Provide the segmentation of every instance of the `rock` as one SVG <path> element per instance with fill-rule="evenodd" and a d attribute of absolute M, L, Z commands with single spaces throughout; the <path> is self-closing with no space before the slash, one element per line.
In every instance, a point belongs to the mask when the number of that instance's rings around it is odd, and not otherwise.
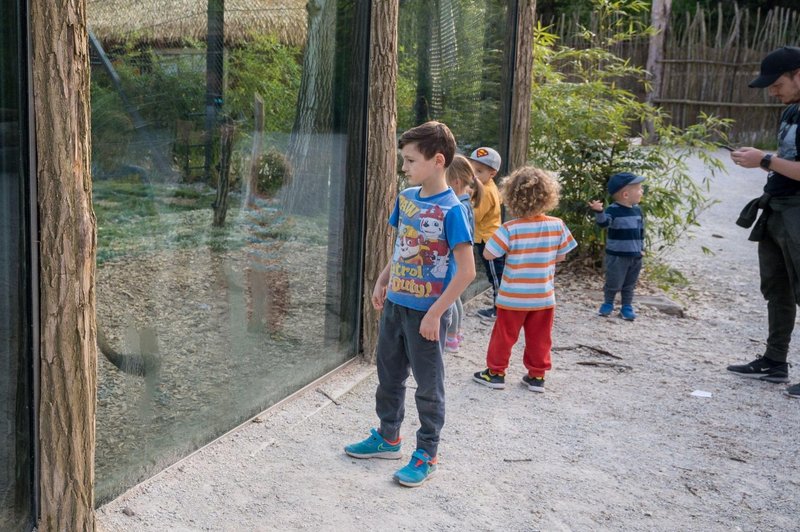
<path fill-rule="evenodd" d="M 684 318 L 684 312 L 682 306 L 681 306 L 664 295 L 643 295 L 641 296 L 635 296 L 634 302 L 639 305 L 642 305 L 652 307 L 666 314 Z"/>

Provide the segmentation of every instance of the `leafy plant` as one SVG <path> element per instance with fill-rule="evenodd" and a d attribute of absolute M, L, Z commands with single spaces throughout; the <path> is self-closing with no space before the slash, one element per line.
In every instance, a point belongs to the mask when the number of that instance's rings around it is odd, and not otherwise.
<path fill-rule="evenodd" d="M 231 49 L 228 60 L 228 84 L 225 105 L 226 112 L 232 117 L 243 122 L 251 129 L 253 122 L 253 100 L 256 93 L 262 97 L 265 107 L 265 132 L 290 132 L 293 124 L 296 104 L 302 75 L 302 55 L 299 48 L 279 43 L 273 35 L 254 36 L 245 46 Z"/>
<path fill-rule="evenodd" d="M 257 163 L 258 177 L 258 192 L 268 197 L 274 196 L 282 187 L 290 182 L 292 177 L 292 171 L 291 164 L 283 153 L 274 148 L 271 148 L 262 154 Z"/>
<path fill-rule="evenodd" d="M 592 0 L 599 22 L 599 35 L 608 36 L 598 41 L 595 33 L 585 33 L 588 48 L 579 49 L 557 46 L 556 37 L 540 26 L 535 30 L 534 75 L 529 156 L 535 165 L 558 171 L 562 185 L 562 201 L 556 215 L 562 217 L 581 245 L 581 256 L 599 264 L 603 253 L 605 234 L 598 229 L 585 203 L 592 199 L 605 198 L 608 178 L 616 172 L 629 171 L 645 176 L 646 192 L 642 205 L 647 222 L 647 248 L 650 255 L 658 255 L 675 243 L 682 234 L 697 225 L 698 214 L 709 205 L 707 176 L 697 181 L 690 174 L 687 163 L 690 156 L 698 156 L 714 172 L 722 169 L 721 161 L 707 154 L 715 149 L 714 139 L 725 139 L 729 121 L 702 114 L 697 125 L 682 130 L 670 125 L 661 110 L 639 101 L 632 93 L 619 87 L 619 79 L 628 78 L 646 85 L 646 71 L 604 49 L 620 40 L 635 38 L 650 29 L 637 27 L 624 22 L 643 8 L 639 0 Z M 658 141 L 650 144 L 634 129 L 647 122 Z"/>

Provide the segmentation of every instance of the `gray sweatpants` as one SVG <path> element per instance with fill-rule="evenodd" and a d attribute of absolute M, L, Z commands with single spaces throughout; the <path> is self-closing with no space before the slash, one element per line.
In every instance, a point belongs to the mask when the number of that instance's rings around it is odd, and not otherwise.
<path fill-rule="evenodd" d="M 455 338 L 462 328 L 462 321 L 464 313 L 463 304 L 459 296 L 451 307 L 451 319 L 447 331 L 447 335 L 452 338 Z"/>
<path fill-rule="evenodd" d="M 616 294 L 621 291 L 621 301 L 622 305 L 632 305 L 635 286 L 638 280 L 642 265 L 642 260 L 641 256 L 637 257 L 629 256 L 621 256 L 605 254 L 605 271 L 604 302 L 613 304 Z"/>
<path fill-rule="evenodd" d="M 437 456 L 440 432 L 444 424 L 445 412 L 444 372 L 443 353 L 447 327 L 450 321 L 450 309 L 443 314 L 440 324 L 440 338 L 439 342 L 426 340 L 419 333 L 420 323 L 426 313 L 391 303 L 387 298 L 382 314 L 377 349 L 377 372 L 379 382 L 376 393 L 376 412 L 380 420 L 380 433 L 387 440 L 397 440 L 405 412 L 406 381 L 412 371 L 417 384 L 415 396 L 420 425 L 417 435 L 417 448 L 425 450 L 432 456 Z"/>

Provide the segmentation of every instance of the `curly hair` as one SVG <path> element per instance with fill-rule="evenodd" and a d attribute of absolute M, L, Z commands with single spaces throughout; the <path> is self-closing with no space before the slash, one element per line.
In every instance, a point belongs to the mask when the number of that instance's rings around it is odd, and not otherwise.
<path fill-rule="evenodd" d="M 526 166 L 515 171 L 502 182 L 501 189 L 502 198 L 505 205 L 516 217 L 527 217 L 545 213 L 553 209 L 558 205 L 561 186 L 554 176 L 544 170 L 530 166 Z"/>

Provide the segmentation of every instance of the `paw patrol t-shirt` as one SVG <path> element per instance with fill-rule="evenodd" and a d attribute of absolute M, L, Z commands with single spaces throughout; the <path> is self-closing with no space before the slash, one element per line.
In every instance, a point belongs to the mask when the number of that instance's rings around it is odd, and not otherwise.
<path fill-rule="evenodd" d="M 465 242 L 472 243 L 468 219 L 464 207 L 451 189 L 430 197 L 420 198 L 421 187 L 410 187 L 399 194 L 388 222 L 398 230 L 393 253 L 387 298 L 396 304 L 417 310 L 427 310 L 444 291 L 455 273 L 456 266 L 451 251 L 457 244 Z"/>

